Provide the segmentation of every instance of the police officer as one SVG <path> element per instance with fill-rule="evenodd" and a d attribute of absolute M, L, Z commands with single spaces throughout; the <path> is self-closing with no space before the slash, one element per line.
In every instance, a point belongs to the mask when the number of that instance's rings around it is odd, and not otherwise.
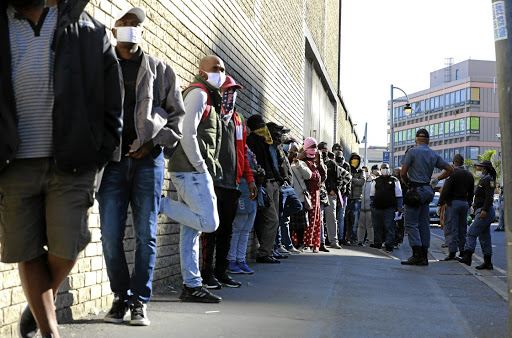
<path fill-rule="evenodd" d="M 404 221 L 409 240 L 409 244 L 413 251 L 413 255 L 406 261 L 402 261 L 401 264 L 408 265 L 428 265 L 428 260 L 427 256 L 430 243 L 430 232 L 429 203 L 433 200 L 434 194 L 433 187 L 435 187 L 439 181 L 451 175 L 454 170 L 443 158 L 434 151 L 428 147 L 429 139 L 429 132 L 425 129 L 419 129 L 416 133 L 416 146 L 409 149 L 406 153 L 402 162 L 401 176 L 404 178 L 408 176 L 410 182 L 408 192 L 404 199 L 405 207 Z M 431 180 L 431 178 L 434 168 L 445 169 L 437 178 Z"/>
<path fill-rule="evenodd" d="M 463 166 L 464 159 L 462 155 L 456 154 L 453 159 L 454 173 L 446 179 L 439 199 L 438 206 L 446 204 L 444 214 L 444 231 L 445 237 L 449 250 L 449 254 L 443 261 L 449 261 L 455 259 L 457 250 L 463 251 L 465 243 L 467 228 L 467 217 L 469 206 L 473 203 L 474 176 L 467 170 Z"/>
<path fill-rule="evenodd" d="M 492 247 L 490 230 L 490 226 L 495 218 L 495 211 L 493 205 L 493 199 L 495 187 L 496 172 L 490 161 L 484 159 L 477 167 L 476 176 L 481 178 L 475 188 L 475 196 L 473 206 L 475 213 L 475 218 L 467 234 L 465 249 L 462 255 L 462 258 L 457 260 L 470 266 L 472 261 L 472 255 L 475 250 L 477 237 L 478 237 L 484 256 L 484 263 L 476 267 L 476 269 L 485 269 L 492 270 L 493 266 L 491 261 L 492 253 Z"/>

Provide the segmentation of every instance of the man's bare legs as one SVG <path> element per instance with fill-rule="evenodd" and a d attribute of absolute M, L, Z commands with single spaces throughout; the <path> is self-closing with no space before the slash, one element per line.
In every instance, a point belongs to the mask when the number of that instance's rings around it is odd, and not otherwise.
<path fill-rule="evenodd" d="M 64 259 L 49 254 L 41 256 L 30 261 L 18 263 L 18 267 L 21 283 L 31 311 L 37 322 L 42 335 L 53 333 L 54 337 L 59 337 L 54 302 L 54 297 L 57 293 L 59 288 L 64 281 L 77 261 Z"/>

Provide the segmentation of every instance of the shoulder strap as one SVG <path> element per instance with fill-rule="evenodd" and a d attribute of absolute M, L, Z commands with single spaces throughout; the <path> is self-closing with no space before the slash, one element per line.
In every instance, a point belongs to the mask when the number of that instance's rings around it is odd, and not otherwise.
<path fill-rule="evenodd" d="M 208 117 L 210 113 L 211 109 L 211 101 L 209 92 L 207 88 L 203 84 L 199 83 L 193 83 L 184 89 L 183 93 L 188 90 L 195 87 L 203 89 L 207 94 L 207 104 L 203 113 L 203 115 L 201 121 L 202 122 L 204 122 Z"/>

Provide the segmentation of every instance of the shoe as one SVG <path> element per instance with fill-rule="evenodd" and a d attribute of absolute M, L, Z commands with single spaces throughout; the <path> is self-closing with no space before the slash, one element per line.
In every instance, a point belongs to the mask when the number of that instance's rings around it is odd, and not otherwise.
<path fill-rule="evenodd" d="M 382 248 L 382 244 L 370 244 L 370 247 L 378 249 L 381 249 Z"/>
<path fill-rule="evenodd" d="M 104 322 L 112 323 L 116 323 L 118 324 L 123 322 L 123 319 L 126 314 L 128 310 L 128 304 L 123 297 L 120 297 L 116 296 L 113 301 L 112 306 L 107 315 L 103 318 Z"/>
<path fill-rule="evenodd" d="M 363 247 L 364 245 L 364 244 L 360 242 L 356 245 Z"/>
<path fill-rule="evenodd" d="M 428 247 L 422 246 L 421 249 L 421 255 L 422 261 L 415 265 L 422 266 L 427 266 L 429 265 L 428 260 Z"/>
<path fill-rule="evenodd" d="M 319 248 L 315 247 L 312 249 L 313 254 L 314 253 L 319 253 Z"/>
<path fill-rule="evenodd" d="M 272 256 L 276 259 L 286 259 L 289 257 L 286 255 L 282 255 L 277 252 L 277 250 L 275 250 L 274 249 L 273 254 Z"/>
<path fill-rule="evenodd" d="M 491 261 L 491 255 L 484 255 L 484 263 L 480 265 L 475 267 L 476 269 L 481 270 L 485 269 L 488 270 L 493 270 L 493 265 Z"/>
<path fill-rule="evenodd" d="M 242 272 L 244 274 L 254 274 L 254 271 L 247 265 L 245 261 L 241 261 L 243 262 L 237 262 L 239 268 Z"/>
<path fill-rule="evenodd" d="M 217 303 L 221 302 L 222 298 L 211 293 L 203 286 L 193 287 L 188 287 L 184 284 L 182 291 L 179 297 L 180 300 L 184 302 L 210 303 Z"/>
<path fill-rule="evenodd" d="M 447 248 L 448 246 L 448 245 L 446 242 L 441 245 L 443 248 Z"/>
<path fill-rule="evenodd" d="M 300 251 L 294 247 L 293 246 L 289 249 L 287 249 L 290 253 L 291 254 L 300 254 Z"/>
<path fill-rule="evenodd" d="M 344 239 L 343 239 L 338 242 L 342 245 L 349 245 L 347 246 L 351 245 Z"/>
<path fill-rule="evenodd" d="M 337 243 L 333 243 L 335 244 L 331 244 L 330 247 L 331 248 L 337 249 L 341 249 L 342 247 Z"/>
<path fill-rule="evenodd" d="M 242 269 L 239 267 L 237 262 L 233 261 L 229 261 L 228 267 L 226 271 L 232 274 L 242 274 L 244 273 Z"/>
<path fill-rule="evenodd" d="M 307 253 L 311 253 L 312 251 L 313 250 L 309 247 L 304 247 L 303 252 Z"/>
<path fill-rule="evenodd" d="M 422 255 L 421 248 L 420 246 L 412 246 L 413 254 L 407 261 L 402 261 L 401 264 L 404 265 L 417 265 L 423 261 Z"/>
<path fill-rule="evenodd" d="M 148 326 L 150 325 L 150 321 L 147 316 L 147 304 L 143 304 L 140 300 L 135 300 L 135 302 L 130 306 L 131 314 L 130 325 L 139 326 Z"/>
<path fill-rule="evenodd" d="M 330 252 L 329 248 L 328 250 L 324 243 L 323 242 L 320 246 L 319 251 L 328 252 Z"/>
<path fill-rule="evenodd" d="M 504 228 L 496 228 L 494 231 L 500 232 L 501 231 L 505 231 Z"/>
<path fill-rule="evenodd" d="M 280 262 L 280 261 L 276 259 L 269 256 L 262 256 L 264 257 L 260 257 L 256 258 L 256 262 L 259 263 L 277 264 L 281 263 Z"/>
<path fill-rule="evenodd" d="M 286 249 L 285 249 L 283 245 L 280 245 L 277 249 L 276 251 L 280 254 L 283 255 L 290 255 L 291 253 Z"/>
<path fill-rule="evenodd" d="M 217 275 L 216 276 L 217 279 L 223 286 L 231 288 L 237 288 L 241 287 L 242 283 L 235 280 L 231 277 L 225 272 L 224 273 Z"/>
<path fill-rule="evenodd" d="M 208 289 L 221 289 L 222 287 L 221 283 L 218 281 L 212 273 L 204 273 L 203 276 L 203 285 Z"/>
<path fill-rule="evenodd" d="M 443 261 L 448 261 L 457 259 L 456 258 L 456 252 L 450 252 L 449 255 L 444 258 Z"/>
<path fill-rule="evenodd" d="M 386 244 L 385 251 L 386 252 L 388 253 L 393 252 L 393 247 L 391 246 L 387 246 Z"/>
<path fill-rule="evenodd" d="M 26 338 L 30 338 L 34 337 L 38 330 L 38 326 L 36 321 L 28 305 L 27 305 L 20 317 L 18 324 L 18 333 L 20 337 Z"/>
<path fill-rule="evenodd" d="M 395 244 L 393 248 L 398 250 L 399 249 L 399 245 L 397 244 Z"/>
<path fill-rule="evenodd" d="M 465 250 L 461 255 L 460 257 L 456 258 L 460 263 L 463 263 L 469 266 L 471 266 L 472 261 L 472 257 L 473 251 L 469 250 Z"/>

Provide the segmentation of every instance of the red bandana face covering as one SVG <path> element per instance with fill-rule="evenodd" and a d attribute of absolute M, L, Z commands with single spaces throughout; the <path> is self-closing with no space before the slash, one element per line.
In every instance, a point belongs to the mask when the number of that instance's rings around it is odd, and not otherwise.
<path fill-rule="evenodd" d="M 235 110 L 235 105 L 237 94 L 236 90 L 234 89 L 228 89 L 222 93 L 222 98 L 221 119 L 226 126 L 229 122 Z"/>

